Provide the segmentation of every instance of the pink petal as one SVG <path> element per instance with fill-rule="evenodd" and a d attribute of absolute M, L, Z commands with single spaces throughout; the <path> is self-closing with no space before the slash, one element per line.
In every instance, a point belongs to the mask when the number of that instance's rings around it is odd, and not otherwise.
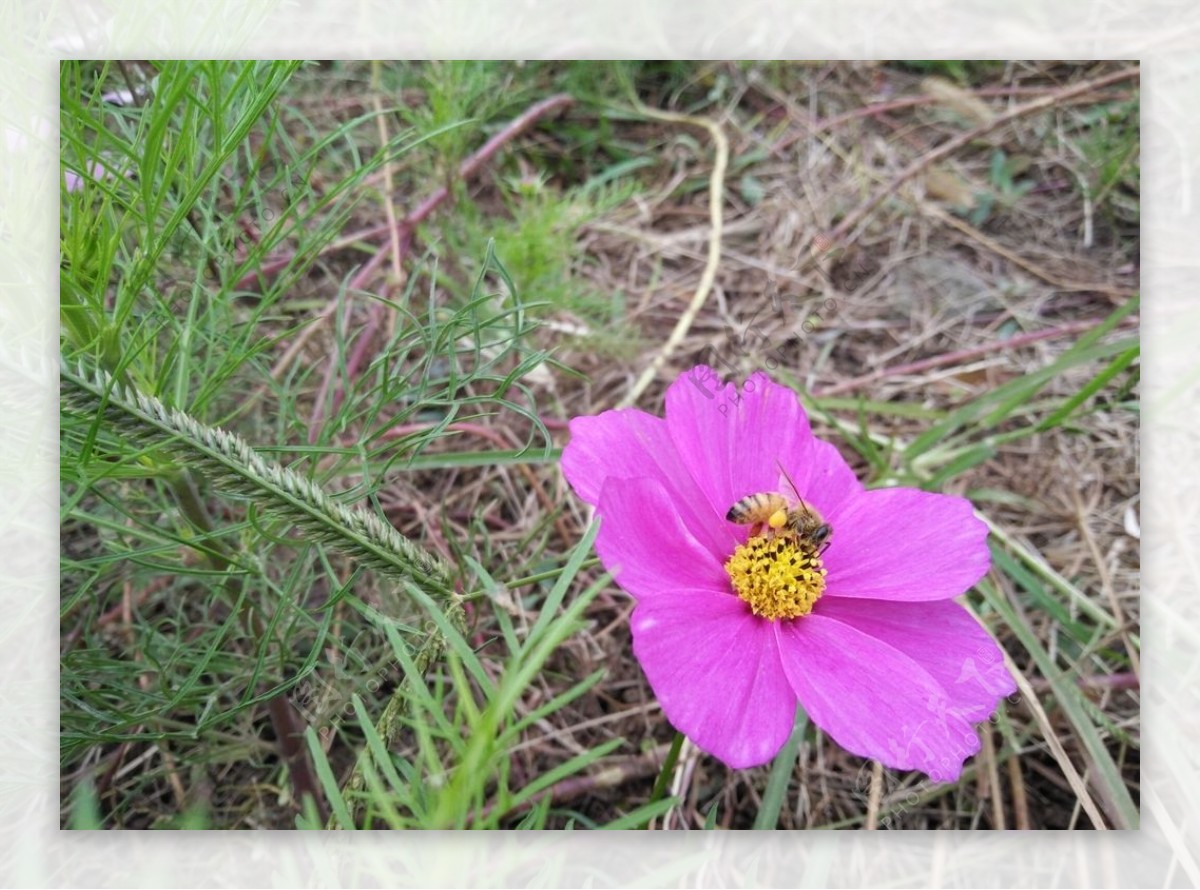
<path fill-rule="evenodd" d="M 816 508 L 826 520 L 832 524 L 839 519 L 845 506 L 852 503 L 863 491 L 863 486 L 835 446 L 822 440 L 813 439 L 807 462 L 785 462 L 784 467 L 799 496 L 808 504 Z M 784 479 L 784 486 L 776 489 L 789 497 L 793 496 Z"/>
<path fill-rule="evenodd" d="M 951 600 L 910 603 L 828 597 L 822 599 L 817 608 L 821 615 L 839 620 L 897 649 L 919 664 L 935 679 L 953 702 L 953 707 L 973 722 L 987 720 L 995 710 L 999 699 L 1016 691 L 1016 684 L 1004 663 L 1002 651 L 966 608 Z"/>
<path fill-rule="evenodd" d="M 564 474 L 583 499 L 596 506 L 601 523 L 595 550 L 620 584 L 639 601 L 633 616 L 634 650 L 669 720 L 703 749 L 736 768 L 763 764 L 778 752 L 790 732 L 797 697 L 815 722 L 847 750 L 899 769 L 918 769 L 941 781 L 955 780 L 980 743 L 973 724 L 990 716 L 999 698 L 1015 689 L 997 646 L 964 608 L 949 600 L 978 581 L 990 565 L 986 528 L 965 499 L 900 488 L 866 492 L 834 446 L 814 439 L 797 394 L 756 373 L 740 388 L 722 383 L 712 369 L 700 367 L 682 375 L 667 391 L 665 421 L 632 409 L 571 421 L 572 440 L 563 453 Z M 732 591 L 722 564 L 748 530 L 724 521 L 724 514 L 740 497 L 766 490 L 791 494 L 780 470 L 835 529 L 825 560 L 828 588 L 813 613 L 799 620 L 773 623 L 754 617 Z"/>
<path fill-rule="evenodd" d="M 668 389 L 666 395 L 666 422 L 676 449 L 699 483 L 714 513 L 719 514 L 742 495 L 733 495 L 729 450 L 732 427 L 736 421 L 733 405 L 738 398 L 734 384 L 722 384 L 708 367 L 698 366 L 679 377 Z"/>
<path fill-rule="evenodd" d="M 826 616 L 821 610 L 796 621 L 776 623 L 785 674 L 811 719 L 846 750 L 896 769 L 917 769 L 938 781 L 954 781 L 960 776 L 963 762 L 980 749 L 980 741 L 970 721 L 955 706 L 937 680 L 919 664 L 898 649 L 855 628 L 850 623 Z"/>
<path fill-rule="evenodd" d="M 625 479 L 612 478 L 605 483 L 597 509 L 601 522 L 595 546 L 600 559 L 622 588 L 640 600 L 673 592 L 683 587 L 707 589 L 736 600 L 721 558 L 714 557 L 690 533 L 681 522 L 673 500 L 659 481 L 651 478 Z"/>
<path fill-rule="evenodd" d="M 667 451 L 673 452 L 664 421 L 638 409 L 630 408 L 603 412 L 599 415 L 576 417 L 569 422 L 571 437 L 561 456 L 561 467 L 566 478 L 581 499 L 596 506 L 605 481 L 610 477 L 622 478 L 655 475 L 653 467 L 647 468 L 647 457 Z"/>
<path fill-rule="evenodd" d="M 834 516 L 825 516 L 835 529 L 830 546 L 823 555 L 828 574 L 826 596 L 835 596 L 912 601 L 947 599 L 963 593 L 985 574 L 990 564 L 986 524 L 975 517 L 971 503 L 964 498 L 900 488 L 867 491 L 843 504 Z"/>
<path fill-rule="evenodd" d="M 740 393 L 733 384 L 723 384 L 712 368 L 698 366 L 680 376 L 666 392 L 666 422 L 676 448 L 714 509 L 722 518 L 733 503 L 749 494 L 778 490 L 780 461 L 789 472 L 794 468 L 804 476 L 803 468 L 813 461 L 813 439 L 805 413 L 794 391 L 771 382 L 764 373 L 756 373 L 746 380 Z"/>
<path fill-rule="evenodd" d="M 772 624 L 754 616 L 740 599 L 703 590 L 679 590 L 639 604 L 631 618 L 634 651 L 667 718 L 697 746 L 735 769 L 761 765 L 775 756 L 786 741 L 793 725 L 797 702 L 781 666 Z"/>
<path fill-rule="evenodd" d="M 571 439 L 563 452 L 561 463 L 564 474 L 578 495 L 587 503 L 598 505 L 601 491 L 607 479 L 647 477 L 658 480 L 669 494 L 673 512 L 679 513 L 685 527 L 716 559 L 724 561 L 737 543 L 732 530 L 725 527 L 723 515 L 716 515 L 676 451 L 663 420 L 636 409 L 605 411 L 598 416 L 574 418 L 570 423 Z"/>

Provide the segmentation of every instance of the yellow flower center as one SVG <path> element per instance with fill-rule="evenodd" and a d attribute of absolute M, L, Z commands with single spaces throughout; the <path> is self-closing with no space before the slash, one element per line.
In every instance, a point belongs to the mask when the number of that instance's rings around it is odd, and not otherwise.
<path fill-rule="evenodd" d="M 824 591 L 826 573 L 817 549 L 810 543 L 800 540 L 795 534 L 769 532 L 750 537 L 745 544 L 739 545 L 725 565 L 735 593 L 749 604 L 753 613 L 771 620 L 792 619 L 808 614 Z"/>

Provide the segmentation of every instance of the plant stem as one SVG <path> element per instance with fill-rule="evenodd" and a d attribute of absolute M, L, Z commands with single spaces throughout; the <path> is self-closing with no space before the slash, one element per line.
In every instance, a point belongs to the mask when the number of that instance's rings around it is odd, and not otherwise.
<path fill-rule="evenodd" d="M 685 736 L 677 731 L 652 792 L 649 802 L 652 804 L 662 799 L 669 784 L 677 763 Z"/>
<path fill-rule="evenodd" d="M 282 760 L 287 767 L 293 786 L 293 795 L 298 804 L 302 804 L 304 796 L 310 796 L 319 813 L 324 817 L 328 808 L 313 770 L 303 738 L 300 718 L 286 693 L 280 693 L 267 702 L 268 712 Z M 208 561 L 217 569 L 228 570 L 233 563 L 226 545 L 212 535 L 214 528 L 191 471 L 184 470 L 168 479 L 168 485 L 181 512 L 194 528 L 207 536 L 209 544 Z M 240 616 L 244 631 L 260 643 L 268 631 L 262 619 L 250 601 L 243 601 Z M 231 604 L 236 603 L 242 582 L 241 577 L 229 576 L 225 585 Z"/>

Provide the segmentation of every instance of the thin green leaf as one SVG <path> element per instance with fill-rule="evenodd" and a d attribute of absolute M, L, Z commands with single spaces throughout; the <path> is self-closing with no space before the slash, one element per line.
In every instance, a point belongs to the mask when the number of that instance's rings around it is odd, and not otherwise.
<path fill-rule="evenodd" d="M 320 742 L 313 727 L 307 726 L 304 733 L 306 742 L 313 761 L 316 773 L 326 797 L 330 804 L 332 815 L 342 830 L 357 830 L 346 803 L 342 795 Z"/>
<path fill-rule="evenodd" d="M 754 829 L 773 829 L 777 827 L 782 807 L 794 774 L 799 750 L 808 726 L 808 719 L 803 707 L 797 706 L 793 729 L 785 746 L 774 759 L 766 787 L 763 793 L 763 799 L 754 823 Z"/>

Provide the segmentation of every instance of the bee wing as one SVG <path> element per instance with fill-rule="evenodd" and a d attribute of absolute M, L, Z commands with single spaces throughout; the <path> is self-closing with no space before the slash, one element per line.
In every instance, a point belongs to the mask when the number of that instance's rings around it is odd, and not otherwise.
<path fill-rule="evenodd" d="M 807 514 L 812 515 L 816 515 L 814 510 L 806 503 L 789 475 L 779 459 L 777 457 L 777 465 L 782 477 L 787 483 L 795 499 Z"/>
<path fill-rule="evenodd" d="M 780 472 L 782 479 L 786 481 L 795 499 L 801 503 L 803 502 L 798 490 L 790 476 L 784 468 L 781 462 L 777 458 L 777 466 Z"/>

